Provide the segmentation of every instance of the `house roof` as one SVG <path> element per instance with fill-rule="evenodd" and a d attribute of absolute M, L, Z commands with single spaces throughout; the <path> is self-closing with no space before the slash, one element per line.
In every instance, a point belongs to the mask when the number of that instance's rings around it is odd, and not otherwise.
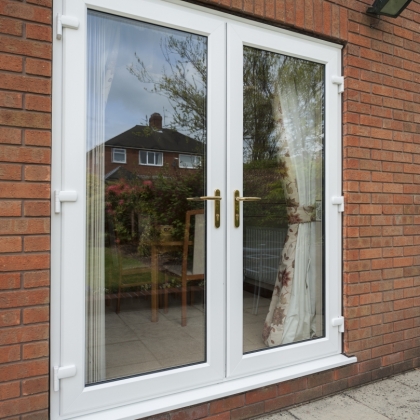
<path fill-rule="evenodd" d="M 203 143 L 174 130 L 162 128 L 161 132 L 149 126 L 137 125 L 130 129 L 112 138 L 105 143 L 106 146 L 150 150 L 169 151 L 195 154 L 203 154 Z"/>

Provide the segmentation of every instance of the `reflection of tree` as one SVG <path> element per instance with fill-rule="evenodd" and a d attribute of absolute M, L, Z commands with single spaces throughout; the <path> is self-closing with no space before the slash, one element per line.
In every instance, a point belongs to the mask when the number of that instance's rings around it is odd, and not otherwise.
<path fill-rule="evenodd" d="M 205 142 L 207 125 L 206 110 L 207 78 L 207 38 L 197 35 L 190 34 L 182 37 L 170 35 L 161 39 L 161 51 L 167 66 L 162 69 L 161 75 L 157 77 L 147 69 L 144 58 L 135 53 L 137 64 L 127 67 L 131 74 L 138 78 L 140 82 L 154 85 L 149 92 L 165 96 L 169 101 L 173 109 L 171 128 L 185 132 L 198 140 Z"/>
<path fill-rule="evenodd" d="M 243 127 L 244 149 L 244 161 L 253 161 L 265 159 L 274 159 L 276 155 L 277 142 L 275 134 L 276 125 L 272 112 L 272 103 L 276 88 L 278 55 L 268 52 L 248 47 L 244 47 L 243 69 L 243 83 L 244 87 L 243 94 Z"/>
<path fill-rule="evenodd" d="M 294 166 L 293 173 L 300 172 L 307 179 L 315 174 L 316 179 L 313 185 L 320 200 L 322 191 L 322 169 L 324 91 L 324 66 L 315 63 L 252 48 L 244 47 L 244 124 L 243 128 L 244 142 L 244 195 L 262 197 L 262 202 L 244 205 L 244 217 L 248 218 L 249 224 L 254 225 L 275 227 L 287 224 L 283 178 L 285 169 L 283 157 L 293 149 L 293 158 L 294 165 L 303 165 L 302 169 Z M 274 115 L 273 111 L 276 101 L 279 102 L 279 94 L 283 102 L 289 104 L 287 116 L 280 114 Z"/>

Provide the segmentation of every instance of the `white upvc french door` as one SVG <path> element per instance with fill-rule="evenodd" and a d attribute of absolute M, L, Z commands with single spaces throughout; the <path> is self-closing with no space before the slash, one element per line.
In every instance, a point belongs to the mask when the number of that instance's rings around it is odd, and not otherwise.
<path fill-rule="evenodd" d="M 319 187 L 319 205 L 323 210 L 322 219 L 324 224 L 323 254 L 326 261 L 323 265 L 321 255 L 316 263 L 325 267 L 319 269 L 320 281 L 317 286 L 318 300 L 324 299 L 324 308 L 321 308 L 322 316 L 322 333 L 315 339 L 309 340 L 309 336 L 283 346 L 276 345 L 270 348 L 259 347 L 247 352 L 244 340 L 245 318 L 248 314 L 244 310 L 244 292 L 242 288 L 247 269 L 247 252 L 244 240 L 245 229 L 243 217 L 247 206 L 251 204 L 246 201 L 239 203 L 239 227 L 229 228 L 227 232 L 227 328 L 227 376 L 233 378 L 271 370 L 337 354 L 341 351 L 341 335 L 331 323 L 331 318 L 341 316 L 341 214 L 331 200 L 332 196 L 341 195 L 341 96 L 338 92 L 337 86 L 332 83 L 333 77 L 341 74 L 341 51 L 336 47 L 308 40 L 286 32 L 254 27 L 238 22 L 228 23 L 227 34 L 227 76 L 228 94 L 227 98 L 228 116 L 227 142 L 228 146 L 227 203 L 227 211 L 228 223 L 234 224 L 235 207 L 234 190 L 238 191 L 239 196 L 246 195 L 244 189 L 245 151 L 243 155 L 245 133 L 244 116 L 245 110 L 244 93 L 249 87 L 244 80 L 245 53 L 247 48 L 255 52 L 269 53 L 273 57 L 293 59 L 297 62 L 308 62 L 319 67 L 323 77 L 318 81 L 322 86 L 324 100 L 315 105 L 320 108 L 325 107 L 323 111 L 323 121 L 320 125 L 320 144 L 324 176 L 323 187 Z M 258 257 L 265 263 L 264 254 L 271 252 L 263 249 Z M 254 314 L 259 310 L 257 300 L 254 304 Z M 256 214 L 257 218 L 262 217 L 261 212 Z M 269 182 L 261 178 L 262 183 Z M 281 150 L 276 152 L 281 156 Z M 321 276 L 325 282 L 323 286 Z"/>
<path fill-rule="evenodd" d="M 208 66 L 207 79 L 207 161 L 206 186 L 210 196 L 216 188 L 225 196 L 225 107 L 225 24 L 221 19 L 174 5 L 151 1 L 111 0 L 65 0 L 62 14 L 79 20 L 78 30 L 65 29 L 63 34 L 62 85 L 62 130 L 61 191 L 77 191 L 77 201 L 61 204 L 61 213 L 53 216 L 61 219 L 61 249 L 60 278 L 54 278 L 52 282 L 59 282 L 61 290 L 61 304 L 55 303 L 60 315 L 60 353 L 52 356 L 52 367 L 76 366 L 76 375 L 60 381 L 59 402 L 60 418 L 72 417 L 84 413 L 102 410 L 112 407 L 195 388 L 220 380 L 224 377 L 225 357 L 224 353 L 225 343 L 224 302 L 225 270 L 225 219 L 223 209 L 221 228 L 216 228 L 214 222 L 214 202 L 207 203 L 207 279 L 207 293 L 206 302 L 207 312 L 205 332 L 205 359 L 202 363 L 115 381 L 86 386 L 86 345 L 85 340 L 86 316 L 85 304 L 86 276 L 86 157 L 88 73 L 86 44 L 87 40 L 88 10 L 94 10 L 199 35 L 206 37 Z M 56 251 L 54 258 L 59 257 Z"/>
<path fill-rule="evenodd" d="M 55 41 L 56 70 L 54 104 L 61 112 L 54 117 L 55 176 L 52 184 L 57 193 L 57 212 L 53 215 L 52 294 L 51 416 L 55 419 L 82 418 L 138 418 L 145 415 L 221 397 L 308 373 L 350 363 L 341 353 L 341 335 L 331 319 L 341 319 L 341 214 L 332 197 L 341 195 L 341 97 L 336 83 L 341 73 L 341 47 L 207 10 L 178 1 L 130 0 L 55 0 L 57 13 L 78 22 L 77 30 L 67 26 L 60 41 Z M 136 249 L 122 246 L 127 229 L 118 229 L 115 214 L 124 201 L 94 203 L 95 186 L 116 188 L 131 173 L 134 180 L 130 188 L 153 195 L 162 180 L 189 179 L 201 169 L 204 187 L 195 196 L 214 196 L 200 207 L 184 207 L 174 226 L 189 225 L 188 214 L 205 216 L 202 246 L 194 254 L 183 251 L 183 269 L 191 269 L 197 292 L 179 293 L 185 285 L 170 278 L 173 248 L 194 243 L 197 235 L 156 244 L 150 237 L 151 255 L 143 252 L 147 245 L 136 235 Z M 115 92 L 118 66 L 144 87 L 150 120 L 126 125 L 134 101 L 123 103 L 135 89 L 121 85 L 121 92 Z M 293 264 L 304 266 L 303 290 L 298 288 L 293 278 L 282 278 L 284 290 L 295 287 L 287 309 L 273 303 L 282 268 L 294 251 Z M 300 321 L 294 338 L 267 338 L 266 324 L 277 334 L 277 327 L 285 328 L 298 293 L 304 294 L 308 321 Z M 130 274 L 152 278 L 142 285 L 143 298 L 120 301 L 124 261 Z M 206 122 L 188 118 L 198 110 L 172 112 L 155 97 L 168 89 L 172 106 L 184 93 L 194 100 Z M 115 285 L 103 282 L 97 291 L 100 300 L 118 294 L 116 307 L 100 302 L 99 309 L 91 313 L 87 306 L 95 299 L 91 275 L 105 278 L 103 270 L 114 270 Z M 300 111 L 307 134 L 301 134 L 302 148 L 297 147 L 293 132 Z M 204 278 L 196 275 L 192 261 L 203 251 Z M 299 73 L 294 98 L 285 99 L 294 70 Z M 139 230 L 152 217 L 135 220 L 132 212 L 128 225 Z M 112 148 L 124 150 L 126 162 L 112 162 Z M 161 62 L 182 79 L 167 79 L 168 73 L 157 73 Z M 126 365 L 117 362 L 119 347 L 122 359 L 137 356 L 141 359 Z M 101 126 L 92 120 L 91 109 L 102 109 Z M 285 253 L 289 231 L 295 235 L 295 244 Z M 132 47 L 136 43 L 150 56 L 146 60 Z M 92 69 L 100 63 L 104 69 L 101 81 Z M 261 204 L 240 200 L 252 192 Z M 121 118 L 122 125 L 107 126 L 106 119 Z M 176 212 L 161 206 L 153 216 L 163 220 L 159 212 Z M 102 145 L 89 140 L 101 131 Z M 63 369 L 63 379 L 53 376 L 54 368 Z M 304 189 L 307 201 L 294 202 Z M 125 59 L 128 49 L 138 67 Z M 126 310 L 132 305 L 142 306 L 142 312 Z M 190 88 L 178 91 L 174 80 Z M 164 147 L 162 141 L 177 145 L 178 149 Z M 105 105 L 96 106 L 93 92 Z M 99 225 L 100 239 L 91 240 Z M 273 308 L 278 309 L 276 319 L 269 318 Z M 287 176 L 296 186 L 288 191 Z M 203 143 L 205 151 L 191 148 Z M 156 85 L 156 77 L 169 83 Z M 197 351 L 191 351 L 190 342 L 197 344 Z M 130 265 L 137 258 L 140 267 Z M 103 328 L 111 342 L 104 340 Z M 96 206 L 101 211 L 88 213 Z M 135 160 L 136 169 L 128 167 Z M 134 141 L 144 142 L 136 148 Z"/>

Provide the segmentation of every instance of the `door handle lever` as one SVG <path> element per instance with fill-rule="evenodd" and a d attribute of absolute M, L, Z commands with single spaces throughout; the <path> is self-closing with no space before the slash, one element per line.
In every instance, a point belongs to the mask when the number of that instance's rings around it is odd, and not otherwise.
<path fill-rule="evenodd" d="M 213 201 L 215 202 L 214 209 L 214 223 L 216 228 L 220 228 L 220 200 L 221 202 L 222 198 L 220 195 L 220 190 L 216 189 L 214 193 L 214 196 L 210 196 L 192 197 L 187 198 L 188 201 Z"/>
<path fill-rule="evenodd" d="M 240 202 L 260 201 L 262 199 L 259 197 L 240 197 L 240 193 L 239 190 L 235 190 L 234 193 L 234 224 L 237 229 L 240 225 Z"/>
<path fill-rule="evenodd" d="M 248 202 L 253 201 L 258 201 L 262 199 L 259 197 L 235 197 L 236 201 Z"/>
<path fill-rule="evenodd" d="M 223 199 L 219 196 L 202 196 L 200 197 L 190 197 L 186 199 L 189 201 L 219 201 Z"/>

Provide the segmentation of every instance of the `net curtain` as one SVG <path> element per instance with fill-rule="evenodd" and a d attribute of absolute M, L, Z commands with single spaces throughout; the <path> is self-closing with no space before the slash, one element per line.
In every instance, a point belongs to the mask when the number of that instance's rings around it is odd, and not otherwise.
<path fill-rule="evenodd" d="M 88 75 L 87 116 L 87 165 L 86 180 L 87 184 L 86 211 L 86 379 L 86 383 L 95 383 L 105 379 L 105 279 L 104 266 L 105 208 L 104 156 L 105 128 L 105 110 L 110 89 L 113 81 L 120 38 L 119 28 L 112 19 L 106 18 L 94 12 L 88 11 Z"/>
<path fill-rule="evenodd" d="M 268 313 L 264 324 L 263 339 L 266 345 L 270 347 L 308 339 L 321 333 L 316 321 L 316 311 L 320 309 L 319 281 L 317 285 L 316 263 L 317 259 L 316 246 L 315 206 L 317 190 L 316 180 L 321 155 L 323 131 L 322 122 L 322 95 L 314 95 L 314 89 L 307 85 L 313 84 L 316 89 L 323 84 L 319 77 L 312 81 L 310 73 L 304 78 L 291 62 L 285 74 L 279 77 L 273 104 L 273 114 L 278 128 L 279 158 L 279 169 L 286 201 L 288 220 L 288 230 L 281 258 L 276 281 Z"/>

